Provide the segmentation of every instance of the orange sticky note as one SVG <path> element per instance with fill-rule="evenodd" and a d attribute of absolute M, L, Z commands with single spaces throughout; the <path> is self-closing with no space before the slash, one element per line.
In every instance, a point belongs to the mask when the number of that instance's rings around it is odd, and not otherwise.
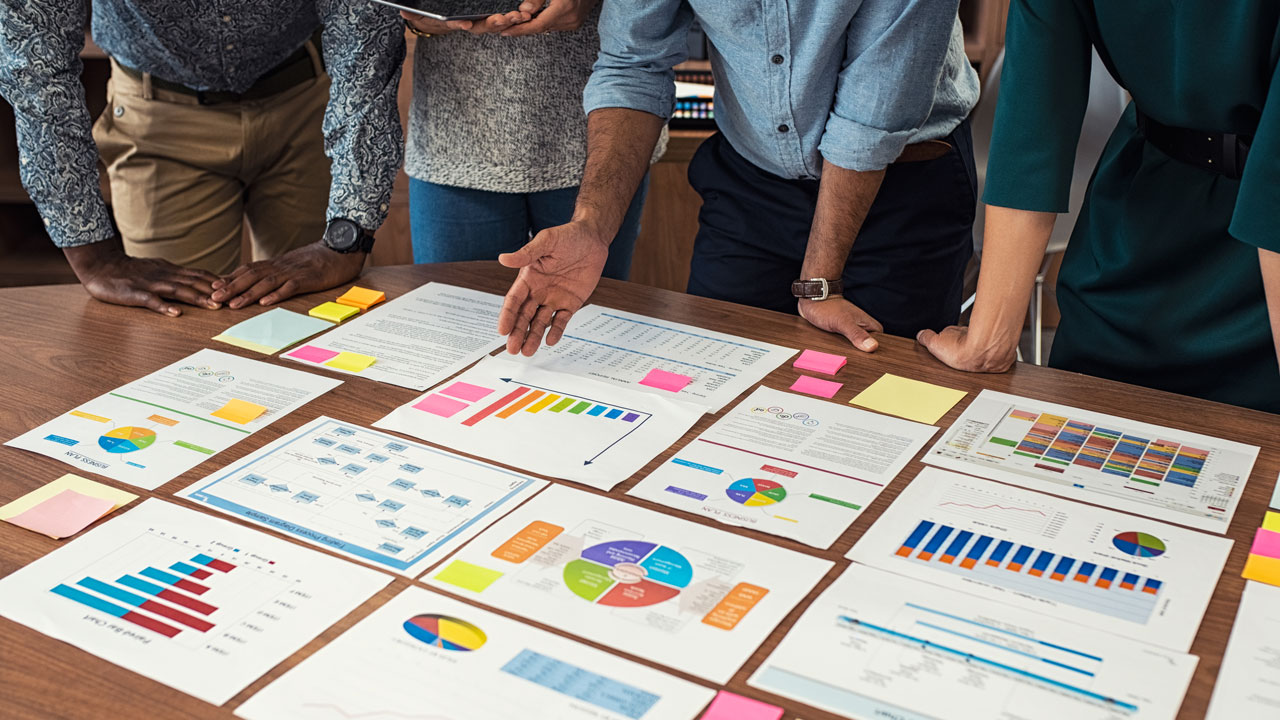
<path fill-rule="evenodd" d="M 337 303 L 359 308 L 365 310 L 372 306 L 385 300 L 385 293 L 381 291 L 377 291 L 354 286 L 345 293 L 336 299 Z"/>
<path fill-rule="evenodd" d="M 1248 556 L 1242 576 L 1247 579 L 1265 583 L 1276 586 L 1280 586 L 1280 559 L 1252 554 Z"/>
<path fill-rule="evenodd" d="M 210 415 L 242 425 L 254 420 L 268 410 L 264 406 L 233 398 L 221 408 Z"/>
<path fill-rule="evenodd" d="M 64 490 L 56 495 L 8 519 L 9 523 L 58 539 L 74 535 L 98 519 L 111 512 L 116 507 L 113 500 L 79 493 L 73 490 Z"/>

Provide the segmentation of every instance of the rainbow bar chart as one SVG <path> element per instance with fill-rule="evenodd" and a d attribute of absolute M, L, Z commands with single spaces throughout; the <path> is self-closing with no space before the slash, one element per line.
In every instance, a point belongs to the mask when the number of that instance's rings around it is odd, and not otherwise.
<path fill-rule="evenodd" d="M 633 424 L 649 415 L 647 414 L 543 389 L 512 383 L 515 387 L 499 395 L 497 400 L 486 404 L 478 403 L 473 405 L 448 395 L 448 389 L 428 395 L 415 407 L 445 417 L 451 417 L 463 409 L 467 411 L 460 423 L 464 427 L 473 427 L 483 421 L 506 420 L 522 412 L 536 415 L 542 413 L 566 416 L 576 416 L 594 421 L 615 421 L 619 423 Z M 482 397 L 497 393 L 497 389 L 468 385 L 484 392 Z"/>
<path fill-rule="evenodd" d="M 965 575 L 974 581 L 992 585 L 1143 624 L 1149 619 L 1159 597 L 1162 581 L 1125 570 L 966 530 L 958 532 L 948 525 L 922 519 L 896 551 L 895 555 L 908 561 L 928 563 L 937 570 Z"/>

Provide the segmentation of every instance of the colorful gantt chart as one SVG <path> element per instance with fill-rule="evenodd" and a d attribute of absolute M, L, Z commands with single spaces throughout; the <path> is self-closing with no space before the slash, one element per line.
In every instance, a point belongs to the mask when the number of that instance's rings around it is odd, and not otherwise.
<path fill-rule="evenodd" d="M 1231 541 L 1161 523 L 932 468 L 925 468 L 856 544 L 847 557 L 868 565 L 1048 614 L 1057 618 L 1182 651 L 1188 650 L 1225 562 Z"/>
<path fill-rule="evenodd" d="M 1019 608 L 854 563 L 812 604 L 748 684 L 850 718 L 894 718 L 898 720 L 1172 720 L 1177 713 L 1198 660 L 1193 656 L 1141 643 Z"/>
<path fill-rule="evenodd" d="M 152 498 L 0 581 L 0 614 L 206 701 L 220 705 L 390 582 L 387 576 L 204 514 Z"/>
<path fill-rule="evenodd" d="M 992 391 L 983 391 L 925 457 L 925 462 L 958 471 L 980 475 L 1218 533 L 1225 533 L 1259 451 L 1258 447 Z"/>
<path fill-rule="evenodd" d="M 485 531 L 427 577 L 429 584 L 617 648 L 717 682 L 725 682 L 831 566 L 829 562 L 684 521 L 622 502 L 556 485 L 546 489 Z"/>

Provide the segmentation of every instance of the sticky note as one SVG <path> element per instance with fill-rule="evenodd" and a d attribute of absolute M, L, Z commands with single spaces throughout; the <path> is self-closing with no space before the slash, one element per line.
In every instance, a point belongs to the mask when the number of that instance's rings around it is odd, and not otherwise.
<path fill-rule="evenodd" d="M 853 399 L 849 403 L 926 424 L 934 424 L 940 419 L 965 396 L 966 392 L 889 374 L 885 374 Z"/>
<path fill-rule="evenodd" d="M 210 415 L 242 425 L 253 421 L 267 410 L 265 406 L 233 398 L 222 407 Z"/>
<path fill-rule="evenodd" d="M 377 291 L 354 286 L 345 293 L 336 299 L 337 303 L 358 308 L 362 310 L 366 310 L 370 307 L 385 300 L 385 293 L 381 291 Z"/>
<path fill-rule="evenodd" d="M 1255 533 L 1255 537 L 1251 548 L 1250 553 L 1254 555 L 1260 555 L 1272 558 L 1280 558 L 1280 533 L 1268 530 L 1264 528 L 1259 528 Z"/>
<path fill-rule="evenodd" d="M 349 352 L 341 352 L 332 359 L 324 363 L 327 366 L 351 372 L 359 372 L 367 368 L 376 362 L 376 358 L 371 356 Z"/>
<path fill-rule="evenodd" d="M 9 523 L 58 539 L 75 534 L 113 510 L 115 506 L 114 500 L 82 494 L 68 489 L 14 516 L 6 519 Z"/>
<path fill-rule="evenodd" d="M 672 392 L 679 392 L 692 381 L 691 377 L 654 368 L 641 380 L 639 384 Z"/>
<path fill-rule="evenodd" d="M 502 576 L 502 572 L 483 567 L 460 560 L 456 560 L 436 575 L 434 579 L 477 593 L 481 593 Z"/>
<path fill-rule="evenodd" d="M 793 363 L 793 367 L 803 370 L 825 374 L 833 375 L 846 364 L 847 360 L 845 356 L 837 355 L 806 349 L 801 354 Z"/>
<path fill-rule="evenodd" d="M 212 339 L 260 353 L 269 355 L 289 347 L 307 338 L 331 328 L 331 324 L 320 318 L 311 317 L 280 308 L 276 308 L 232 326 Z"/>
<path fill-rule="evenodd" d="M 0 519 L 6 520 L 24 512 L 66 490 L 72 490 L 80 494 L 112 501 L 111 511 L 113 511 L 137 499 L 137 495 L 121 490 L 72 474 L 66 474 L 52 482 L 48 483 L 0 508 Z"/>
<path fill-rule="evenodd" d="M 1253 580 L 1273 585 L 1280 586 L 1280 559 L 1252 554 L 1248 558 L 1242 576 L 1247 579 Z"/>
<path fill-rule="evenodd" d="M 1278 479 L 1269 504 L 1272 509 L 1280 510 L 1280 479 Z"/>
<path fill-rule="evenodd" d="M 353 307 L 339 304 L 335 302 L 326 302 L 312 308 L 308 315 L 335 323 L 339 323 L 351 316 L 359 313 L 360 309 Z"/>
<path fill-rule="evenodd" d="M 470 406 L 466 403 L 452 399 L 439 394 L 430 394 L 412 406 L 416 409 L 446 418 L 451 417 L 458 412 Z"/>
<path fill-rule="evenodd" d="M 773 705 L 739 695 L 722 689 L 717 694 L 700 720 L 778 720 L 783 715 L 783 709 Z"/>
<path fill-rule="evenodd" d="M 469 402 L 474 402 L 484 398 L 493 392 L 492 389 L 479 386 L 464 382 L 459 381 L 452 384 L 440 391 L 440 393 Z"/>
<path fill-rule="evenodd" d="M 1275 532 L 1280 532 L 1280 512 L 1269 512 L 1266 513 L 1262 527 L 1267 530 Z"/>
<path fill-rule="evenodd" d="M 323 363 L 339 355 L 339 352 L 310 345 L 306 345 L 287 354 L 286 357 L 292 358 L 314 363 Z"/>
<path fill-rule="evenodd" d="M 802 376 L 796 380 L 790 388 L 791 390 L 826 398 L 832 398 L 843 386 L 841 383 L 815 378 L 808 376 Z"/>

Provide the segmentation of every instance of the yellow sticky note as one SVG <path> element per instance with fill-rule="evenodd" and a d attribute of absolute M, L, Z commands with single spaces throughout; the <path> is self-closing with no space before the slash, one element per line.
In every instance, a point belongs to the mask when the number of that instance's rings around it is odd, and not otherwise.
<path fill-rule="evenodd" d="M 1280 559 L 1251 554 L 1247 560 L 1242 576 L 1247 579 L 1261 582 L 1280 587 Z"/>
<path fill-rule="evenodd" d="M 436 575 L 434 579 L 477 593 L 481 593 L 502 576 L 502 572 L 469 563 L 459 560 L 455 560 L 443 570 Z"/>
<path fill-rule="evenodd" d="M 1274 512 L 1268 511 L 1265 516 L 1262 526 L 1264 529 L 1275 532 L 1280 532 L 1280 512 Z"/>
<path fill-rule="evenodd" d="M 247 424 L 266 412 L 267 408 L 264 406 L 233 398 L 221 408 L 210 415 L 239 424 Z"/>
<path fill-rule="evenodd" d="M 376 362 L 376 357 L 350 352 L 341 352 L 336 356 L 324 364 L 327 366 L 351 372 L 360 372 Z"/>
<path fill-rule="evenodd" d="M 385 300 L 385 292 L 372 290 L 354 286 L 345 293 L 336 299 L 337 303 L 359 308 L 365 310 L 372 306 Z"/>
<path fill-rule="evenodd" d="M 136 495 L 72 474 L 66 474 L 60 478 L 41 487 L 7 504 L 0 508 L 0 519 L 6 520 L 22 513 L 68 490 L 92 497 L 113 501 L 112 512 L 136 499 Z"/>
<path fill-rule="evenodd" d="M 886 374 L 851 400 L 852 404 L 927 424 L 934 424 L 968 393 L 890 374 Z"/>
<path fill-rule="evenodd" d="M 348 318 L 360 312 L 358 308 L 342 305 L 335 302 L 326 302 L 313 308 L 309 311 L 309 315 L 335 323 L 339 323 Z"/>

